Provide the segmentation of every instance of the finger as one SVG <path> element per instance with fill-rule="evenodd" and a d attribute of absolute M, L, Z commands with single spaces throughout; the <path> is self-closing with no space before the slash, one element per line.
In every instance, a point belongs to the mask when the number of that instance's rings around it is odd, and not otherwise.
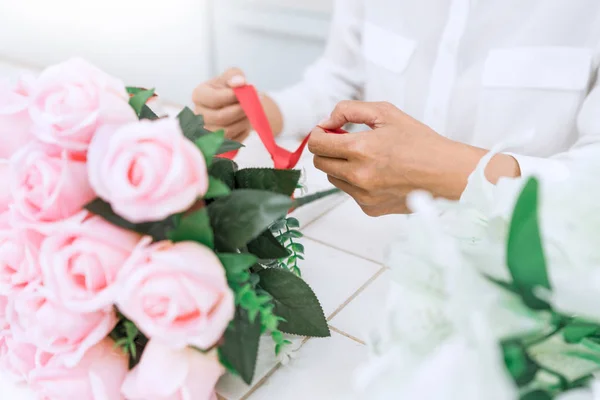
<path fill-rule="evenodd" d="M 351 143 L 355 140 L 355 134 L 339 134 L 341 135 L 327 133 L 319 127 L 312 130 L 308 145 L 309 151 L 315 155 L 332 158 L 348 159 L 352 152 L 350 151 L 351 147 Z"/>
<path fill-rule="evenodd" d="M 197 107 L 197 114 L 203 115 L 205 123 L 208 125 L 221 126 L 228 126 L 247 118 L 240 104 L 233 104 L 216 110 L 205 108 Z"/>
<path fill-rule="evenodd" d="M 230 139 L 237 142 L 241 143 L 245 141 L 249 136 L 251 132 L 251 128 L 247 128 L 249 129 L 246 129 L 232 137 Z"/>
<path fill-rule="evenodd" d="M 249 132 L 251 128 L 248 120 L 245 119 L 224 127 L 220 126 L 207 125 L 206 128 L 210 131 L 216 131 L 222 129 L 225 133 L 225 138 L 235 140 L 239 136 Z"/>
<path fill-rule="evenodd" d="M 315 156 L 313 161 L 315 168 L 329 175 L 337 178 L 343 180 L 347 181 L 348 179 L 349 162 L 345 160 L 325 157 Z"/>
<path fill-rule="evenodd" d="M 219 109 L 234 104 L 238 103 L 237 98 L 232 88 L 216 86 L 211 83 L 206 83 L 199 86 L 194 90 L 192 98 L 193 102 L 198 106 L 211 109 Z"/>
<path fill-rule="evenodd" d="M 374 206 L 379 204 L 383 204 L 390 201 L 392 199 L 387 195 L 381 196 L 374 195 L 363 189 L 359 187 L 353 185 L 343 180 L 337 178 L 333 176 L 329 175 L 328 178 L 329 182 L 333 184 L 334 186 L 347 193 L 361 206 Z"/>
<path fill-rule="evenodd" d="M 396 108 L 388 103 L 375 103 L 356 101 L 341 101 L 334 109 L 329 119 L 320 123 L 320 126 L 327 129 L 338 129 L 349 123 L 364 124 L 374 129 L 383 126 L 386 118 L 390 111 Z"/>

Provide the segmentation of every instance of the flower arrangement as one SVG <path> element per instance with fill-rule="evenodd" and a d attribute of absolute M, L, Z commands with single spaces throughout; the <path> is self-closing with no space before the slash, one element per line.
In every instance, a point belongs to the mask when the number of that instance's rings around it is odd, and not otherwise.
<path fill-rule="evenodd" d="M 0 196 L 0 372 L 29 385 L 41 399 L 147 400 L 215 398 L 214 386 L 226 368 L 248 382 L 252 381 L 261 334 L 270 333 L 277 352 L 288 343 L 284 333 L 322 337 L 330 333 L 316 295 L 299 276 L 298 260 L 303 260 L 298 220 L 287 217 L 288 211 L 334 192 L 329 191 L 293 200 L 301 172 L 292 170 L 239 169 L 234 161 L 219 156 L 242 146 L 224 138 L 224 133 L 204 130 L 202 117 L 185 108 L 176 118 L 158 117 L 146 103 L 154 94 L 153 90 L 130 88 L 83 60 L 75 59 L 48 68 L 37 77 L 21 79 L 16 86 L 0 86 L 0 179 L 5 189 Z"/>
<path fill-rule="evenodd" d="M 359 387 L 368 391 L 370 399 L 404 398 L 408 399 L 513 400 L 594 400 L 600 398 L 600 385 L 596 375 L 600 369 L 600 313 L 596 303 L 600 290 L 600 247 L 597 242 L 600 228 L 595 177 L 590 174 L 597 166 L 579 169 L 573 164 L 574 173 L 569 179 L 557 182 L 531 177 L 501 180 L 495 187 L 486 181 L 483 172 L 493 153 L 483 160 L 472 176 L 460 201 L 434 199 L 425 193 L 414 193 L 410 198 L 410 206 L 416 212 L 409 220 L 411 236 L 408 242 L 392 246 L 389 262 L 394 279 L 384 320 L 371 336 L 372 360 L 361 370 Z"/>

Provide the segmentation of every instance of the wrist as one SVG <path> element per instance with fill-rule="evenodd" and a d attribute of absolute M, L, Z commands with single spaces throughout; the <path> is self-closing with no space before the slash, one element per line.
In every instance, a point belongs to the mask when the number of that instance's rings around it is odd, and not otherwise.
<path fill-rule="evenodd" d="M 476 168 L 480 161 L 489 151 L 484 149 L 449 140 L 447 140 L 445 144 L 438 153 L 437 159 L 440 160 L 438 168 L 437 178 L 433 186 L 430 191 L 436 195 L 451 199 L 459 199 L 468 182 L 468 178 Z M 514 157 L 506 154 L 496 154 L 490 161 L 485 170 L 485 178 L 494 185 L 502 177 L 519 177 L 521 174 L 518 162 Z"/>

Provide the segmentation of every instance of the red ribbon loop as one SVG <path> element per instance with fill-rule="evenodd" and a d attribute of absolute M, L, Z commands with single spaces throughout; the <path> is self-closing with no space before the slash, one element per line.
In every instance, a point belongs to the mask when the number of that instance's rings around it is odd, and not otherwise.
<path fill-rule="evenodd" d="M 270 154 L 276 169 L 290 169 L 295 167 L 299 160 L 305 148 L 310 137 L 310 134 L 307 135 L 296 150 L 291 152 L 281 147 L 276 144 L 272 130 L 256 89 L 251 85 L 246 85 L 233 89 L 238 100 L 242 108 L 250 122 L 252 127 L 257 133 L 266 149 Z M 220 156 L 231 159 L 237 155 L 237 151 L 231 151 Z M 326 132 L 340 134 L 347 133 L 346 131 L 340 129 L 336 130 L 326 130 Z"/>

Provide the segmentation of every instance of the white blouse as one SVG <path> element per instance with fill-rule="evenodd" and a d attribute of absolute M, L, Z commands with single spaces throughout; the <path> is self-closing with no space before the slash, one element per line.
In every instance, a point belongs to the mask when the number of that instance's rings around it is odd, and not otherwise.
<path fill-rule="evenodd" d="M 407 113 L 429 125 L 440 134 L 461 142 L 488 149 L 510 137 L 527 134 L 532 136 L 525 144 L 508 149 L 518 161 L 524 175 L 539 174 L 555 178 L 567 177 L 573 162 L 600 160 L 600 90 L 596 81 L 600 58 L 600 0 L 336 0 L 330 35 L 325 53 L 307 72 L 301 82 L 272 95 L 283 113 L 285 134 L 306 133 L 331 112 L 337 102 L 346 99 L 358 99 L 368 101 L 389 101 Z"/>

